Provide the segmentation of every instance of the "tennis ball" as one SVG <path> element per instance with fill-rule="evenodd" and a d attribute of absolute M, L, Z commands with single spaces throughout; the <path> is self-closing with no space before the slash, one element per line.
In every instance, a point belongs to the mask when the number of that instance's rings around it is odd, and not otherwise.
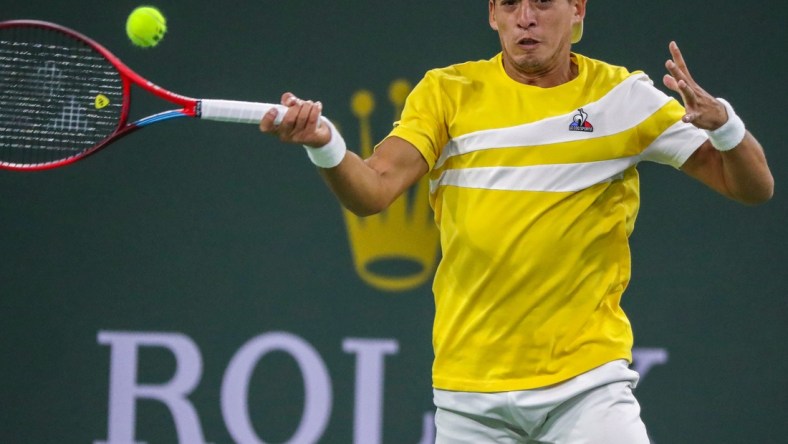
<path fill-rule="evenodd" d="M 126 23 L 126 31 L 129 38 L 133 44 L 142 47 L 152 47 L 157 45 L 163 37 L 167 29 L 166 20 L 162 14 L 157 8 L 149 6 L 141 6 L 134 9 L 129 16 Z"/>

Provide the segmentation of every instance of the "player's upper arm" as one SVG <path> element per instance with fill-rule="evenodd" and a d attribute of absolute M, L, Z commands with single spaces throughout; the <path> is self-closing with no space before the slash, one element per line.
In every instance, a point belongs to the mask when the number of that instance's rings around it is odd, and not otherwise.
<path fill-rule="evenodd" d="M 704 184 L 719 193 L 727 197 L 732 198 L 724 179 L 720 154 L 707 140 L 694 152 L 680 168 L 683 172 Z"/>
<path fill-rule="evenodd" d="M 373 154 L 365 162 L 378 173 L 386 196 L 385 207 L 427 173 L 429 169 L 428 163 L 418 149 L 408 141 L 399 137 L 391 136 L 383 140 L 376 148 Z"/>

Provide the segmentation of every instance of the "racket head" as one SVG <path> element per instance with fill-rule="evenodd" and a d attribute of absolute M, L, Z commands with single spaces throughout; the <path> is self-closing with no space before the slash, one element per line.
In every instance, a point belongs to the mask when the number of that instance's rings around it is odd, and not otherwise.
<path fill-rule="evenodd" d="M 130 101 L 129 83 L 119 72 L 111 54 L 92 40 L 72 30 L 47 22 L 17 20 L 0 23 L 0 168 L 20 170 L 34 170 L 52 168 L 74 162 L 98 150 L 125 125 Z"/>

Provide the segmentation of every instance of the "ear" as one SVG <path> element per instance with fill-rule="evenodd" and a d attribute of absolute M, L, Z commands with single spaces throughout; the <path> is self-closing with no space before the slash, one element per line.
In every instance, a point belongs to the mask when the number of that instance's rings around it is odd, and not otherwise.
<path fill-rule="evenodd" d="M 587 0 L 575 0 L 575 18 L 576 18 L 578 22 L 582 22 L 584 20 L 586 13 L 586 8 Z"/>
<path fill-rule="evenodd" d="M 488 18 L 490 26 L 493 30 L 498 31 L 498 27 L 497 22 L 496 22 L 494 13 L 495 9 L 495 2 L 498 0 L 489 0 L 488 3 L 489 18 Z"/>

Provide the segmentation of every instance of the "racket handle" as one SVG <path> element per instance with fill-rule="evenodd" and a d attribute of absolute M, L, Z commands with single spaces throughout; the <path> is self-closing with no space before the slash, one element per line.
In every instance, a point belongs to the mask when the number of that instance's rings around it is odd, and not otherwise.
<path fill-rule="evenodd" d="M 201 99 L 200 116 L 202 119 L 218 121 L 241 123 L 259 124 L 263 117 L 270 109 L 275 108 L 279 111 L 275 119 L 275 124 L 280 124 L 287 110 L 286 106 L 267 103 L 259 103 L 227 100 Z"/>

